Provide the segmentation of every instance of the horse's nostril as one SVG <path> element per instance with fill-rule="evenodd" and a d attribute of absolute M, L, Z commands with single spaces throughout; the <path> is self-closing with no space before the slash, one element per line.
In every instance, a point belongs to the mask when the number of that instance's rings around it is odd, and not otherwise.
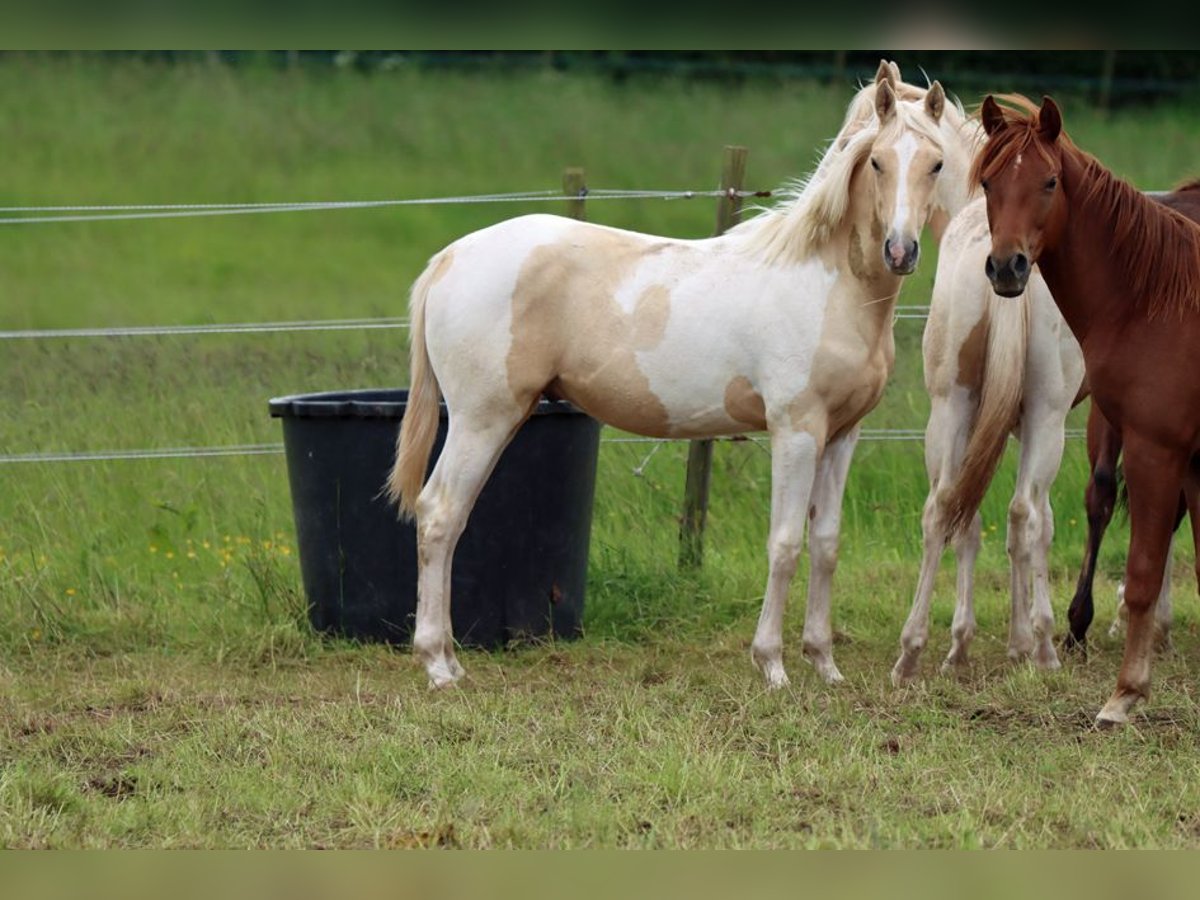
<path fill-rule="evenodd" d="M 1015 273 L 1022 276 L 1028 273 L 1030 265 L 1028 257 L 1022 253 L 1018 253 L 1015 257 L 1013 263 L 1013 268 Z"/>
<path fill-rule="evenodd" d="M 990 254 L 985 261 L 985 274 L 990 280 L 994 280 L 996 276 L 996 266 L 993 258 Z"/>

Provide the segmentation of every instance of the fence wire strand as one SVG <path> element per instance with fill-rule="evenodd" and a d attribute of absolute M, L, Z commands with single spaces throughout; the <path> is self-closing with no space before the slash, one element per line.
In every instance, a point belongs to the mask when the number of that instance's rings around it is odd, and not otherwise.
<path fill-rule="evenodd" d="M 310 201 L 225 204 L 136 204 L 0 207 L 0 225 L 12 225 L 201 217 L 274 213 L 385 208 L 390 207 L 496 203 L 588 201 L 643 199 L 658 200 L 689 200 L 702 197 L 736 197 L 740 199 L 772 196 L 770 191 L 588 189 L 575 196 L 552 190 L 462 196 L 351 201 Z"/>
<path fill-rule="evenodd" d="M 0 454 L 0 465 L 79 462 L 95 462 L 209 458 L 282 454 L 285 448 L 283 443 L 259 443 L 215 446 L 119 449 L 82 451 L 56 451 L 10 454 Z M 859 441 L 872 442 L 918 442 L 924 440 L 924 429 L 863 429 Z M 657 445 L 651 456 L 661 445 L 688 443 L 685 438 L 657 438 L 629 436 L 601 438 L 600 443 L 606 445 Z M 761 435 L 752 435 L 713 438 L 715 442 L 733 444 L 750 443 L 769 453 L 769 442 Z M 1084 429 L 1067 429 L 1065 435 L 1068 439 L 1076 440 L 1085 437 Z"/>
<path fill-rule="evenodd" d="M 0 340 L 76 339 L 157 336 L 272 333 L 399 329 L 410 328 L 410 320 L 404 317 L 370 317 L 324 320 L 292 320 L 272 322 L 220 323 L 185 325 L 122 326 L 89 328 L 0 330 Z M 896 308 L 896 320 L 924 320 L 928 314 L 928 306 L 902 306 Z"/>

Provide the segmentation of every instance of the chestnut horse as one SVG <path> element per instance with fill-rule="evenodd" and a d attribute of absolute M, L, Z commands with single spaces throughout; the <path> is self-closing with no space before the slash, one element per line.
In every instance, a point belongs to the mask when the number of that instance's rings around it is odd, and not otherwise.
<path fill-rule="evenodd" d="M 1096 717 L 1099 725 L 1124 724 L 1137 701 L 1149 696 L 1154 612 L 1183 490 L 1194 521 L 1200 509 L 1200 354 L 1200 227 L 1178 212 L 1148 198 L 1076 146 L 1064 132 L 1061 111 L 1049 96 L 1038 109 L 1024 97 L 1010 99 L 1020 109 L 1005 108 L 989 95 L 980 109 L 987 140 L 975 160 L 974 175 L 986 195 L 992 246 L 984 268 L 995 292 L 1008 298 L 1021 295 L 1036 263 L 1083 352 L 1093 400 L 1121 437 L 1132 530 L 1124 583 L 1128 622 L 1124 657 L 1114 693 Z"/>
<path fill-rule="evenodd" d="M 860 420 L 879 400 L 893 363 L 892 314 L 902 279 L 916 265 L 921 231 L 932 214 L 944 153 L 941 123 L 946 97 L 936 82 L 918 103 L 898 99 L 894 73 L 880 69 L 869 122 L 853 117 L 844 140 L 835 139 L 810 180 L 788 200 L 714 239 L 685 240 L 642 234 L 546 215 L 519 217 L 467 235 L 435 255 L 412 291 L 412 398 L 400 432 L 388 493 L 417 523 L 419 574 L 413 648 L 434 687 L 450 685 L 462 676 L 450 627 L 449 590 L 453 551 L 476 497 L 504 447 L 543 393 L 564 398 L 605 423 L 648 436 L 696 438 L 768 430 L 772 445 L 772 477 L 767 586 L 750 656 L 772 688 L 787 684 L 782 652 L 783 612 L 807 524 L 812 562 L 804 636 L 805 656 L 828 682 L 842 680 L 833 659 L 828 590 L 836 561 L 841 499 Z M 438 394 L 444 396 L 450 419 L 444 449 L 427 483 L 421 486 L 438 422 Z"/>
<path fill-rule="evenodd" d="M 1085 495 L 1088 529 L 1087 541 L 1076 590 L 1068 611 L 1069 629 L 1063 644 L 1069 649 L 1086 646 L 1086 635 L 1094 616 L 1093 584 L 1096 561 L 1100 544 L 1118 501 L 1118 461 L 1121 451 L 1121 435 L 1104 417 L 1094 402 L 1087 423 L 1087 447 L 1090 475 Z M 1153 194 L 1154 199 L 1178 211 L 1194 221 L 1200 222 L 1200 181 L 1191 181 L 1166 194 Z M 1155 611 L 1155 645 L 1163 648 L 1169 647 L 1171 621 L 1170 588 L 1170 555 L 1168 555 L 1163 581 Z M 1110 629 L 1110 635 L 1116 634 L 1127 615 L 1122 585 L 1117 612 Z M 1182 497 L 1176 514 L 1180 520 L 1186 511 L 1186 501 Z"/>

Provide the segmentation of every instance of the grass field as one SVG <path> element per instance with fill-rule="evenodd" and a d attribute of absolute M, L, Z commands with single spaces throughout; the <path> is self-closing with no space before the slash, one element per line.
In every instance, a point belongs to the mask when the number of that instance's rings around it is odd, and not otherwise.
<path fill-rule="evenodd" d="M 886 681 L 916 576 L 925 481 L 919 443 L 863 443 L 851 472 L 834 610 L 844 688 L 826 689 L 799 660 L 803 571 L 785 633 L 793 688 L 766 695 L 747 657 L 765 574 L 768 456 L 753 442 L 718 446 L 704 572 L 681 578 L 674 566 L 685 447 L 666 445 L 636 474 L 649 446 L 604 445 L 593 529 L 584 641 L 462 656 L 471 676 L 460 690 L 431 696 L 408 654 L 315 637 L 307 627 L 283 457 L 0 466 L 0 846 L 522 846 L 1200 846 L 1199 647 L 1188 550 L 1177 554 L 1177 651 L 1157 665 L 1154 700 L 1126 731 L 1100 736 L 1087 727 L 1115 676 L 1120 644 L 1104 637 L 1128 531 L 1117 524 L 1102 554 L 1095 652 L 1049 677 L 1004 663 L 1007 611 L 1003 521 L 1012 475 L 1010 458 L 986 503 L 975 671 L 961 682 L 935 675 L 950 621 L 950 578 L 942 576 L 924 681 L 897 692 Z M 167 67 L 11 58 L 0 61 L 0 117 L 7 127 L 2 205 L 380 199 L 558 188 L 564 166 L 585 165 L 591 187 L 705 189 L 714 186 L 724 143 L 748 145 L 750 187 L 771 187 L 806 172 L 838 125 L 852 87 L 752 80 L 739 88 L 646 78 L 620 84 L 550 72 L 486 75 Z M 460 233 L 542 205 L 447 206 L 178 220 L 4 226 L 0 330 L 403 315 L 407 288 L 430 255 Z M 281 439 L 265 401 L 282 393 L 402 385 L 408 376 L 402 331 L 0 342 L 0 453 L 256 443 Z M 1143 188 L 1162 188 L 1194 174 L 1200 116 L 1182 105 L 1104 115 L 1066 97 L 1066 124 L 1076 141 Z M 1056 490 L 1055 608 L 1063 616 L 1083 540 L 1084 448 L 1071 443 Z M 590 202 L 591 220 L 682 237 L 708 234 L 714 217 L 711 200 Z M 897 373 L 866 427 L 922 428 L 927 411 L 920 366 L 920 322 L 897 323 Z M 899 301 L 926 304 L 934 265 L 928 258 Z"/>

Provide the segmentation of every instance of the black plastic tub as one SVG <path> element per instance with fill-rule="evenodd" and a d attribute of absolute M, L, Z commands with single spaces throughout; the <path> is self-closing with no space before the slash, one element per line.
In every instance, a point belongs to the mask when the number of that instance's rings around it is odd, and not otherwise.
<path fill-rule="evenodd" d="M 411 638 L 416 602 L 416 538 L 413 524 L 400 521 L 381 491 L 393 460 L 395 440 L 407 401 L 406 390 L 362 390 L 281 397 L 269 400 L 270 415 L 281 418 L 303 581 L 313 626 L 318 630 L 366 640 L 402 643 Z M 581 631 L 600 424 L 568 403 L 543 401 L 505 450 L 472 511 L 454 556 L 451 594 L 454 635 L 464 645 L 495 648 L 516 640 L 549 636 L 572 639 Z M 441 452 L 448 418 L 443 404 L 438 436 L 429 469 Z"/>

